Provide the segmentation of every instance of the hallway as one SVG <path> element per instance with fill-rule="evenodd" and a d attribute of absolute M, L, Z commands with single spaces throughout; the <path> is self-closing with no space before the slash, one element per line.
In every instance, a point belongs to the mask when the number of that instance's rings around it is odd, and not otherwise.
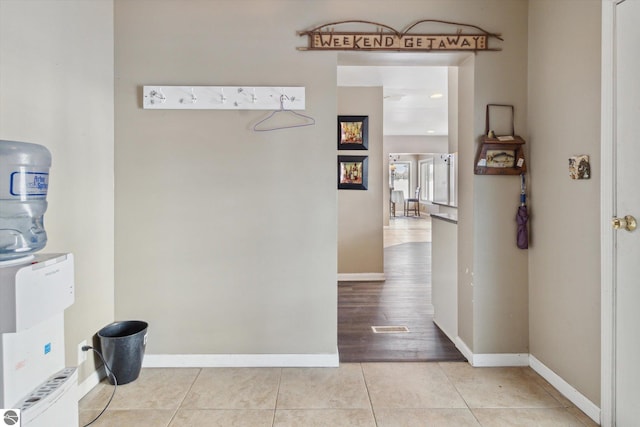
<path fill-rule="evenodd" d="M 443 361 L 462 361 L 466 360 L 444 333 L 432 322 L 433 308 L 431 301 L 431 219 L 427 214 L 420 217 L 397 216 L 390 218 L 390 225 L 384 229 L 385 282 L 338 282 L 338 345 L 341 362 Z M 406 327 L 409 332 L 374 333 L 371 326 L 383 326 Z"/>

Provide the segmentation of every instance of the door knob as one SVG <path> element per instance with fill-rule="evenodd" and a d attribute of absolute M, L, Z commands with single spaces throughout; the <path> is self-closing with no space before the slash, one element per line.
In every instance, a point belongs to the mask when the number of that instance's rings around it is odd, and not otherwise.
<path fill-rule="evenodd" d="M 630 215 L 627 215 L 623 218 L 612 218 L 612 225 L 614 229 L 624 229 L 628 231 L 634 231 L 637 227 L 637 223 L 634 217 Z"/>

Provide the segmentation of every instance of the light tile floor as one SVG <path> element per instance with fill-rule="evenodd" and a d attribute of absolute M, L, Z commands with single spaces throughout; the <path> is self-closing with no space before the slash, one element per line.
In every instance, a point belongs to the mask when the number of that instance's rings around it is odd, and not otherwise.
<path fill-rule="evenodd" d="M 382 426 L 386 427 L 437 426 L 593 426 L 597 425 L 530 368 L 474 368 L 463 362 L 443 363 L 363 363 L 343 364 L 337 368 L 145 368 L 136 381 L 119 387 L 109 409 L 93 426 L 177 427 L 240 426 L 258 427 L 263 426 Z M 80 426 L 84 425 L 97 415 L 109 399 L 113 388 L 104 380 L 80 401 Z"/>

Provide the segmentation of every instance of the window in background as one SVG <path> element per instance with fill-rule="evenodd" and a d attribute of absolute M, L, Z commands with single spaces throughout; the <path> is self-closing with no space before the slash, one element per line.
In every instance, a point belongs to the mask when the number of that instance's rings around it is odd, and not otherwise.
<path fill-rule="evenodd" d="M 395 190 L 403 191 L 405 198 L 413 197 L 409 190 L 410 186 L 410 174 L 411 162 L 395 162 L 390 165 L 389 175 L 390 177 L 390 187 L 392 191 Z"/>
<path fill-rule="evenodd" d="M 419 171 L 420 193 L 419 197 L 421 201 L 426 201 L 433 202 L 434 186 L 434 165 L 433 158 L 430 159 L 422 160 L 419 163 Z"/>
<path fill-rule="evenodd" d="M 434 187 L 433 202 L 446 205 L 449 204 L 449 175 L 448 154 L 434 156 Z"/>
<path fill-rule="evenodd" d="M 457 152 L 449 155 L 448 159 L 449 173 L 449 204 L 453 206 L 457 206 Z"/>

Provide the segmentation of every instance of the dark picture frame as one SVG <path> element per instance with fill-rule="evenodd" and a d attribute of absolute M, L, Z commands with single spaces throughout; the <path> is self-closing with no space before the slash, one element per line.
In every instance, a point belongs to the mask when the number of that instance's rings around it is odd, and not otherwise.
<path fill-rule="evenodd" d="M 525 141 L 518 136 L 513 136 L 510 140 L 503 142 L 496 138 L 484 137 L 482 139 L 476 155 L 474 171 L 475 175 L 519 175 L 526 172 L 526 165 L 523 147 Z"/>
<path fill-rule="evenodd" d="M 338 116 L 337 125 L 338 150 L 368 150 L 368 116 Z"/>
<path fill-rule="evenodd" d="M 368 156 L 338 156 L 337 161 L 337 189 L 363 190 L 367 190 L 368 184 Z"/>

